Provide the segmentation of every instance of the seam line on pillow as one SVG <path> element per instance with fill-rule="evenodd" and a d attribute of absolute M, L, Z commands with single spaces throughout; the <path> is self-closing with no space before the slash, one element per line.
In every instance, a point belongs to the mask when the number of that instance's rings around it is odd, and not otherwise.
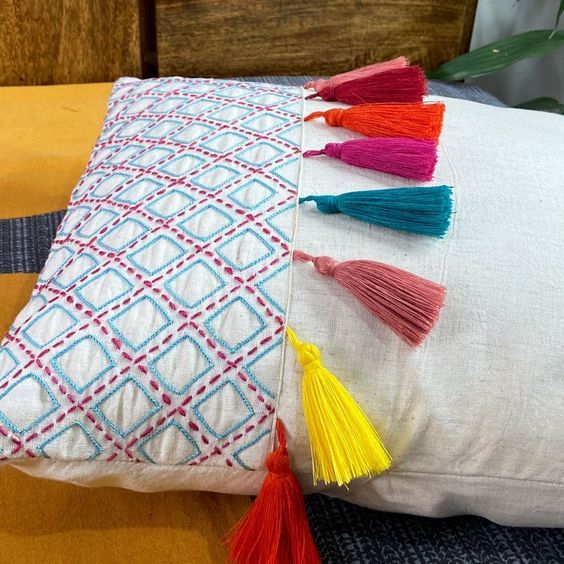
<path fill-rule="evenodd" d="M 545 480 L 530 478 L 520 478 L 507 476 L 498 476 L 478 475 L 436 472 L 414 471 L 397 471 L 391 470 L 387 472 L 387 476 L 417 475 L 443 477 L 448 478 L 485 479 L 486 480 L 502 480 L 522 482 L 540 483 L 543 484 L 564 487 L 564 482 L 557 482 L 549 480 Z"/>
<path fill-rule="evenodd" d="M 299 213 L 299 198 L 303 174 L 303 161 L 302 152 L 304 144 L 305 130 L 304 126 L 305 94 L 305 90 L 300 85 L 299 90 L 301 99 L 300 118 L 300 128 L 299 165 L 297 183 L 297 192 L 295 200 L 292 236 L 290 244 L 290 249 L 288 279 L 286 290 L 286 297 L 285 301 L 286 305 L 285 326 L 288 326 L 289 315 L 290 317 L 293 277 L 293 262 L 292 258 L 295 247 L 296 238 L 298 229 Z M 275 415 L 273 418 L 271 430 L 270 449 L 272 449 L 274 442 L 274 428 L 276 421 L 276 415 L 281 399 L 286 360 L 286 341 L 287 343 L 286 331 L 283 332 L 282 348 L 279 365 Z"/>

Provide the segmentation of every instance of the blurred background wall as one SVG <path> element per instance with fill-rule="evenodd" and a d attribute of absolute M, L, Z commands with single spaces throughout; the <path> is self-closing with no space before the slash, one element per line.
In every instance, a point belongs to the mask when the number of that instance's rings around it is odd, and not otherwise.
<path fill-rule="evenodd" d="M 550 96 L 564 102 L 564 48 L 544 57 L 522 61 L 493 75 L 473 80 L 478 84 L 511 106 L 540 96 Z M 553 27 L 559 0 L 479 0 L 475 20 L 471 44 L 471 50 L 501 38 L 526 31 L 538 29 L 549 29 Z M 564 29 L 564 13 L 560 21 L 559 30 Z"/>

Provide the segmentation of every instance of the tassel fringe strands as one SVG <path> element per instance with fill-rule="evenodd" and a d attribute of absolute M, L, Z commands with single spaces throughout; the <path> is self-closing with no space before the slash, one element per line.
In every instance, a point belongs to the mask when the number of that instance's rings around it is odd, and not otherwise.
<path fill-rule="evenodd" d="M 296 352 L 298 362 L 303 367 L 302 394 L 303 408 L 311 445 L 314 485 L 321 481 L 328 483 L 335 482 L 339 485 L 347 484 L 356 477 L 376 475 L 390 467 L 391 459 L 373 426 L 359 406 L 336 377 L 323 366 L 319 349 L 313 344 L 302 342 L 291 329 L 286 328 L 288 340 Z"/>
<path fill-rule="evenodd" d="M 441 101 L 423 104 L 363 104 L 344 109 L 334 109 L 314 112 L 307 116 L 303 121 L 310 121 L 317 118 L 324 118 L 326 123 L 331 126 L 339 126 L 369 137 L 389 137 L 438 140 L 442 129 L 445 106 Z"/>
<path fill-rule="evenodd" d="M 319 91 L 306 97 L 307 100 L 318 96 L 327 101 L 339 101 L 351 105 L 370 103 L 420 103 L 427 92 L 427 83 L 423 70 L 417 66 L 409 66 L 401 68 L 395 68 L 340 83 L 335 85 L 326 85 Z"/>
<path fill-rule="evenodd" d="M 293 261 L 312 262 L 318 272 L 324 275 L 333 277 L 339 285 L 346 289 L 358 299 L 362 304 L 408 344 L 414 347 L 420 345 L 430 332 L 436 323 L 446 295 L 446 289 L 440 285 L 411 273 L 380 262 L 365 260 L 353 260 L 338 262 L 327 256 L 315 257 L 296 249 L 293 254 Z"/>
<path fill-rule="evenodd" d="M 347 81 L 373 75 L 378 73 L 396 68 L 402 68 L 408 66 L 410 61 L 405 57 L 401 56 L 391 60 L 369 65 L 350 71 L 336 75 L 328 79 L 320 79 L 306 83 L 304 86 L 307 89 L 313 89 L 319 93 L 324 87 L 332 88 Z"/>
<path fill-rule="evenodd" d="M 291 469 L 287 447 L 285 430 L 280 420 L 276 421 L 278 448 L 268 455 L 266 462 L 268 473 L 257 497 L 247 513 L 228 535 L 226 542 L 230 561 L 239 564 L 320 564 L 320 558 L 309 528 L 302 489 Z"/>
<path fill-rule="evenodd" d="M 367 223 L 383 226 L 391 229 L 404 231 L 420 235 L 442 238 L 449 228 L 452 211 L 452 189 L 448 186 L 436 186 L 384 189 L 347 192 L 339 195 L 312 195 L 300 198 L 298 203 L 315 202 L 319 211 L 325 214 L 341 213 Z"/>
<path fill-rule="evenodd" d="M 415 180 L 428 181 L 432 179 L 437 160 L 437 141 L 430 140 L 397 138 L 371 138 L 369 139 L 358 139 L 337 143 L 329 143 L 321 150 L 311 150 L 303 152 L 303 157 L 306 158 L 323 155 L 341 160 L 347 164 L 375 170 Z"/>

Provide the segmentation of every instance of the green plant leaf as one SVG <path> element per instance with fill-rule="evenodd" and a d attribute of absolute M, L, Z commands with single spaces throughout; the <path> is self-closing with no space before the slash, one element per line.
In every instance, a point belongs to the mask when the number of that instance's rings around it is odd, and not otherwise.
<path fill-rule="evenodd" d="M 542 111 L 556 113 L 564 115 L 564 105 L 557 100 L 553 98 L 547 97 L 539 97 L 519 104 L 513 107 L 518 108 Z"/>
<path fill-rule="evenodd" d="M 561 16 L 564 11 L 564 0 L 561 0 L 559 6 L 555 21 L 554 28 L 552 33 L 550 37 L 552 38 L 556 32 L 559 22 Z"/>
<path fill-rule="evenodd" d="M 455 81 L 483 76 L 511 65 L 523 59 L 544 55 L 554 51 L 564 46 L 564 32 L 560 31 L 556 32 L 549 30 L 534 30 L 505 38 L 481 47 L 475 50 L 460 56 L 427 73 L 428 78 L 450 81 Z"/>

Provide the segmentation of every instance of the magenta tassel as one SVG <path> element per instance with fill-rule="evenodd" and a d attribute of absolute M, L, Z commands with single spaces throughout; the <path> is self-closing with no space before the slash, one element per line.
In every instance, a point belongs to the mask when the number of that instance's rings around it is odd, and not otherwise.
<path fill-rule="evenodd" d="M 307 89 L 313 89 L 319 93 L 324 87 L 334 88 L 338 85 L 348 81 L 373 75 L 392 69 L 405 67 L 409 65 L 409 60 L 405 57 L 401 56 L 394 59 L 361 67 L 357 69 L 336 75 L 327 79 L 319 79 L 308 82 L 303 86 Z"/>
<path fill-rule="evenodd" d="M 297 261 L 312 262 L 319 273 L 333 277 L 339 285 L 351 292 L 360 302 L 408 344 L 415 347 L 422 343 L 437 322 L 440 310 L 444 303 L 446 290 L 443 286 L 403 270 L 379 262 L 366 260 L 354 260 L 339 262 L 328 256 L 315 257 L 296 249 L 293 254 L 293 259 Z"/>
<path fill-rule="evenodd" d="M 354 105 L 365 103 L 421 103 L 427 91 L 427 84 L 423 70 L 417 65 L 400 68 L 396 68 L 343 82 L 334 86 L 329 84 L 320 90 L 306 97 L 308 100 L 319 96 L 326 101 L 332 101 L 336 100 L 347 104 Z"/>
<path fill-rule="evenodd" d="M 416 180 L 428 181 L 432 179 L 437 160 L 437 143 L 433 140 L 428 140 L 401 138 L 368 138 L 351 140 L 341 143 L 328 143 L 323 150 L 311 150 L 303 153 L 304 158 L 323 155 L 339 159 L 348 164 L 379 171 Z"/>

